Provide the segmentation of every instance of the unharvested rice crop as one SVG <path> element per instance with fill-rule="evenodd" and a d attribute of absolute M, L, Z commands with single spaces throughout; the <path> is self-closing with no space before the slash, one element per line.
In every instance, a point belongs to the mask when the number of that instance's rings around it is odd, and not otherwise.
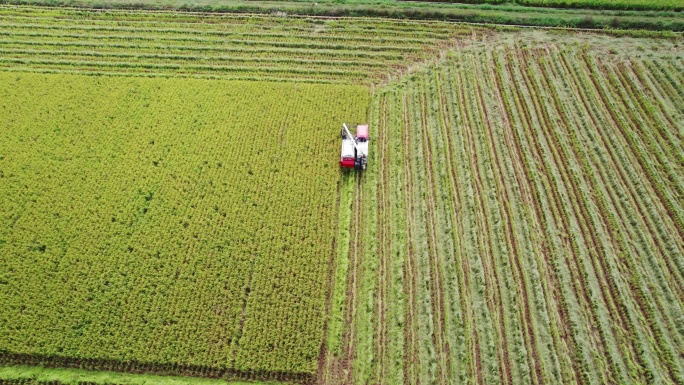
<path fill-rule="evenodd" d="M 124 370 L 172 371 L 204 375 L 254 373 L 271 378 L 306 378 L 316 372 L 326 313 L 326 300 L 336 216 L 339 172 L 336 168 L 337 136 L 328 133 L 342 118 L 364 119 L 370 95 L 365 87 L 183 79 L 150 79 L 1 72 L 0 77 L 0 267 L 0 344 L 7 360 L 31 362 L 47 359 L 67 364 Z"/>

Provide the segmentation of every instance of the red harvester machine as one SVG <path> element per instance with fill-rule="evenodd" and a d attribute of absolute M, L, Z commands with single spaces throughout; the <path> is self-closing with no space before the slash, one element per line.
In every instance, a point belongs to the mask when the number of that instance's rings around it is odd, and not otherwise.
<path fill-rule="evenodd" d="M 340 167 L 345 168 L 353 168 L 356 170 L 365 170 L 367 166 L 368 152 L 369 128 L 368 124 L 356 125 L 356 136 L 352 136 L 352 135 L 347 127 L 343 122 L 343 128 L 341 132 L 342 143 L 341 152 Z"/>

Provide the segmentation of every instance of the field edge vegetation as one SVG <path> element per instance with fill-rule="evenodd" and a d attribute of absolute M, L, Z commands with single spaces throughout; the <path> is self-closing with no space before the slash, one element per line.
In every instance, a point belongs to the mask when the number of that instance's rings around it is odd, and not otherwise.
<path fill-rule="evenodd" d="M 104 371 L 92 371 L 81 369 L 55 368 L 39 366 L 6 366 L 0 365 L 0 384 L 7 385 L 21 385 L 40 384 L 81 385 L 85 384 L 92 385 L 218 385 L 284 385 L 288 383 L 278 382 L 252 382 L 234 381 L 196 377 L 166 376 L 147 374 L 128 373 Z"/>
<path fill-rule="evenodd" d="M 220 13 L 244 13 L 290 15 L 325 17 L 364 17 L 461 22 L 542 27 L 559 27 L 585 29 L 612 29 L 669 31 L 680 32 L 684 31 L 684 18 L 679 11 L 646 11 L 552 8 L 483 4 L 448 4 L 454 6 L 445 8 L 442 3 L 420 2 L 389 2 L 380 4 L 359 2 L 340 3 L 323 1 L 319 3 L 294 1 L 259 1 L 225 0 L 218 3 L 205 0 L 190 4 L 177 0 L 160 0 L 153 2 L 136 0 L 0 0 L 0 4 L 106 9 L 171 10 L 189 12 Z"/>

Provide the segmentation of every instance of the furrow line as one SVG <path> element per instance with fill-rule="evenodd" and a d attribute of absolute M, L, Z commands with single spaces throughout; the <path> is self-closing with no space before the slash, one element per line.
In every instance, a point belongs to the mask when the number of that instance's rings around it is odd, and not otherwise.
<path fill-rule="evenodd" d="M 682 83 L 675 79 L 669 68 L 666 68 L 660 61 L 656 60 L 649 60 L 645 62 L 650 71 L 658 76 L 662 76 L 668 81 L 660 83 L 669 90 L 667 94 L 671 95 L 672 99 L 675 100 L 675 95 L 679 98 L 680 102 L 684 100 L 684 90 L 681 86 Z"/>
<path fill-rule="evenodd" d="M 649 307 L 644 301 L 644 295 L 640 278 L 635 266 L 628 266 L 626 273 L 631 273 L 631 279 L 627 281 L 631 291 L 634 293 L 633 299 L 637 308 L 646 318 L 647 325 L 645 327 L 652 332 L 658 333 L 654 328 L 653 314 Z M 616 121 L 615 113 L 605 99 L 605 91 L 600 86 L 601 82 L 597 82 L 595 78 L 596 74 L 595 69 L 591 65 L 586 55 L 582 54 L 580 59 L 585 66 L 586 71 L 594 75 L 591 76 L 587 75 L 589 84 L 601 100 L 604 108 L 606 109 L 608 117 L 617 128 L 617 133 L 620 133 L 619 121 Z M 628 254 L 632 252 L 633 247 L 628 246 L 622 237 L 614 235 L 614 237 L 618 242 L 623 253 Z M 656 354 L 662 361 L 662 356 L 663 352 L 655 346 L 650 354 Z M 614 232 L 619 225 L 618 220 L 614 219 L 609 219 L 613 226 L 609 226 Z M 652 367 L 647 368 L 646 378 L 659 372 Z M 618 207 L 614 197 L 610 196 L 613 207 Z M 635 327 L 633 330 L 637 335 L 642 332 Z M 640 324 L 634 318 L 632 322 L 635 326 Z M 638 351 L 644 350 L 645 345 L 642 345 Z M 641 335 L 638 341 L 643 341 L 644 337 Z M 625 259 L 625 262 L 631 263 L 631 259 Z M 658 334 L 655 334 L 655 338 L 658 338 Z M 630 315 L 631 319 L 636 316 Z M 608 214 L 610 218 L 612 214 Z"/>
<path fill-rule="evenodd" d="M 215 39 L 188 37 L 179 36 L 175 37 L 151 35 L 97 35 L 68 33 L 56 34 L 52 33 L 30 32 L 20 32 L 0 30 L 0 36 L 32 38 L 31 40 L 35 40 L 35 38 L 51 38 L 59 40 L 70 39 L 75 39 L 78 41 L 92 41 L 111 40 L 124 42 L 139 41 L 159 42 L 163 41 L 195 43 L 218 46 L 234 45 L 239 46 L 264 46 L 282 48 L 300 48 L 330 50 L 354 50 L 378 52 L 409 52 L 416 53 L 427 49 L 424 47 L 420 47 L 385 45 L 312 43 L 305 41 L 300 42 L 292 41 L 262 40 L 236 39 Z"/>
<path fill-rule="evenodd" d="M 645 199 L 653 194 L 649 191 L 644 190 L 644 186 L 639 183 L 639 178 L 636 174 L 632 166 L 633 162 L 626 158 L 618 149 L 619 144 L 615 144 L 615 138 L 604 135 L 603 130 L 597 130 L 603 142 L 603 148 L 613 150 L 608 152 L 613 169 L 617 171 L 617 176 L 622 183 L 626 187 L 624 190 L 631 198 L 639 212 L 639 217 L 646 221 L 646 226 L 650 234 L 658 234 L 665 246 L 657 240 L 655 241 L 658 245 L 658 249 L 667 251 L 680 257 L 674 259 L 677 261 L 681 259 L 680 248 L 676 242 L 677 237 L 673 238 L 663 226 L 661 214 L 654 211 L 653 202 Z M 584 102 L 584 111 L 587 111 L 593 127 L 598 128 L 607 125 L 604 121 L 599 122 L 594 115 L 597 114 L 595 105 L 591 108 Z M 561 61 L 564 67 L 568 69 L 569 73 L 577 84 L 581 82 L 576 73 L 570 70 L 567 58 L 563 55 Z M 598 164 L 605 164 L 605 157 L 595 163 Z M 584 91 L 577 88 L 576 93 L 584 94 Z M 603 180 L 601 184 L 597 183 L 596 186 L 603 185 L 609 185 Z M 671 232 L 676 232 L 673 225 Z M 655 226 L 658 230 L 651 230 Z M 608 146 L 609 141 L 612 146 Z M 617 226 L 614 223 L 612 227 Z"/>
<path fill-rule="evenodd" d="M 480 344 L 481 344 L 478 329 L 479 322 L 475 319 L 475 307 L 482 304 L 475 304 L 476 299 L 472 297 L 474 291 L 483 292 L 483 280 L 478 274 L 470 259 L 477 255 L 476 251 L 471 249 L 478 243 L 474 221 L 475 199 L 472 182 L 472 173 L 470 169 L 467 134 L 471 122 L 468 105 L 466 107 L 466 97 L 463 70 L 459 67 L 456 71 L 457 85 L 456 89 L 460 91 L 458 103 L 460 115 L 462 120 L 458 131 L 459 135 L 461 161 L 459 163 L 463 170 L 464 185 L 465 193 L 464 206 L 466 210 L 463 226 L 466 233 L 463 245 L 464 250 L 459 251 L 463 256 L 463 264 L 464 278 L 463 291 L 469 293 L 472 306 L 468 307 L 466 325 L 471 325 L 470 330 L 467 329 L 466 340 L 470 342 L 471 362 L 471 373 L 475 378 L 477 384 L 482 385 L 486 383 L 483 372 L 483 359 Z"/>
<path fill-rule="evenodd" d="M 65 56 L 75 56 L 82 61 L 89 57 L 93 57 L 110 59 L 115 58 L 150 59 L 157 59 L 153 63 L 163 64 L 168 63 L 174 63 L 174 61 L 187 62 L 205 61 L 223 63 L 232 63 L 230 62 L 264 64 L 273 63 L 298 64 L 303 65 L 324 67 L 345 67 L 349 66 L 360 67 L 382 67 L 386 69 L 389 63 L 385 62 L 372 61 L 330 60 L 323 60 L 317 59 L 270 57 L 264 58 L 249 56 L 216 56 L 150 53 L 111 52 L 105 51 L 81 51 L 47 50 L 5 49 L 0 49 L 0 54 L 13 55 L 7 58 L 18 59 L 27 58 L 36 60 L 46 58 L 42 56 L 56 57 Z"/>
<path fill-rule="evenodd" d="M 617 111 L 613 103 L 610 103 L 608 93 L 597 79 L 599 75 L 597 70 L 587 55 L 582 55 L 582 59 L 591 75 L 590 78 L 604 105 L 610 113 L 611 119 L 622 135 L 627 142 L 631 153 L 635 155 L 641 168 L 644 170 L 649 181 L 655 190 L 656 194 L 667 211 L 667 213 L 676 224 L 680 232 L 678 236 L 684 240 L 684 220 L 679 212 L 678 208 L 672 200 L 672 198 L 660 179 L 657 175 L 657 172 L 636 143 L 636 138 L 632 135 L 626 126 L 626 122 L 619 117 L 623 116 Z M 605 80 L 610 81 L 610 78 Z"/>
<path fill-rule="evenodd" d="M 593 297 L 601 296 L 600 306 L 592 305 L 593 315 L 599 322 L 600 327 L 598 331 L 601 339 L 601 347 L 605 350 L 604 355 L 608 357 L 613 376 L 612 381 L 624 382 L 625 378 L 621 373 L 625 371 L 623 366 L 618 368 L 620 354 L 609 349 L 616 346 L 611 331 L 612 320 L 605 316 L 600 315 L 608 314 L 606 306 L 611 303 L 610 299 L 614 298 L 615 290 L 608 282 L 605 275 L 606 268 L 605 263 L 607 249 L 596 237 L 603 229 L 598 225 L 591 207 L 591 199 L 587 196 L 589 190 L 580 172 L 587 169 L 587 165 L 579 154 L 581 150 L 578 146 L 576 135 L 565 122 L 571 121 L 572 117 L 567 114 L 558 94 L 558 89 L 555 87 L 545 61 L 538 57 L 536 65 L 542 73 L 542 85 L 537 87 L 537 91 L 541 94 L 541 89 L 548 90 L 553 102 L 551 107 L 547 105 L 548 111 L 545 115 L 547 123 L 545 127 L 561 125 L 563 129 L 557 130 L 548 129 L 546 135 L 554 139 L 549 142 L 556 148 L 552 149 L 556 155 L 558 164 L 568 165 L 567 169 L 571 172 L 562 172 L 565 185 L 570 187 L 576 207 L 574 212 L 579 213 L 576 220 L 579 220 L 580 229 L 587 243 L 590 263 L 584 262 L 585 266 L 583 274 L 588 276 L 599 285 L 598 294 L 594 293 Z M 569 134 L 571 145 L 566 141 L 564 133 Z M 555 111 L 555 119 L 551 118 L 550 111 Z M 544 95 L 539 98 L 544 99 Z"/>
<path fill-rule="evenodd" d="M 415 215 L 415 208 L 413 202 L 413 178 L 411 150 L 411 142 L 408 97 L 403 93 L 402 98 L 402 117 L 403 123 L 402 127 L 403 139 L 404 189 L 407 230 L 407 260 L 404 271 L 405 292 L 408 298 L 406 302 L 408 321 L 403 333 L 408 336 L 408 356 L 410 360 L 408 367 L 416 370 L 406 372 L 408 376 L 412 371 L 416 377 L 407 377 L 403 380 L 405 384 L 421 384 L 420 367 L 420 342 L 417 334 L 419 319 L 418 320 L 417 287 L 418 283 L 417 277 L 416 254 L 414 250 L 413 219 Z"/>
<path fill-rule="evenodd" d="M 641 91 L 648 96 L 652 103 L 655 103 L 660 113 L 660 118 L 665 120 L 665 122 L 675 129 L 664 133 L 666 137 L 670 138 L 671 144 L 675 146 L 684 140 L 684 135 L 676 129 L 678 123 L 673 120 L 673 112 L 669 111 L 675 109 L 672 103 L 673 101 L 670 95 L 665 92 L 660 81 L 655 80 L 650 72 L 644 73 L 643 61 L 632 60 L 628 66 L 636 80 L 634 81 L 636 89 Z M 684 152 L 683 146 L 678 146 L 680 151 Z M 680 159 L 680 165 L 684 164 Z M 676 138 L 671 138 L 673 134 Z"/>
<path fill-rule="evenodd" d="M 465 381 L 468 365 L 465 345 L 462 341 L 465 335 L 464 315 L 466 311 L 463 294 L 460 290 L 460 284 L 464 282 L 463 271 L 457 267 L 462 266 L 461 257 L 458 251 L 460 241 L 457 229 L 461 208 L 457 174 L 454 164 L 455 159 L 452 136 L 452 132 L 457 125 L 452 107 L 455 103 L 453 92 L 455 85 L 452 81 L 453 77 L 443 71 L 435 72 L 434 82 L 439 101 L 438 109 L 440 132 L 442 138 L 445 170 L 442 178 L 447 180 L 446 197 L 443 197 L 445 210 L 449 213 L 447 226 L 450 230 L 450 244 L 449 253 L 445 262 L 448 281 L 446 295 L 449 306 L 445 323 L 451 327 L 449 338 L 451 349 L 451 356 L 454 362 L 450 376 L 456 381 Z M 446 89 L 442 89 L 444 84 Z"/>
<path fill-rule="evenodd" d="M 483 94 L 483 85 L 489 80 L 479 71 L 483 68 L 481 62 L 475 62 L 475 57 L 470 57 L 474 69 L 476 84 L 476 102 L 478 114 L 481 118 L 479 126 L 481 132 L 477 136 L 480 140 L 480 146 L 484 148 L 481 154 L 486 161 L 485 176 L 483 180 L 489 182 L 483 189 L 490 192 L 483 197 L 487 198 L 488 216 L 485 221 L 489 235 L 489 247 L 491 251 L 491 272 L 495 288 L 494 293 L 495 308 L 498 312 L 498 323 L 500 342 L 497 351 L 500 356 L 500 375 L 501 383 L 507 385 L 512 384 L 511 364 L 509 357 L 508 332 L 506 322 L 507 316 L 503 298 L 510 288 L 502 289 L 502 283 L 506 281 L 500 271 L 501 265 L 496 261 L 503 259 L 504 250 L 501 229 L 496 229 L 494 223 L 501 223 L 501 216 L 498 195 L 503 193 L 494 175 L 499 163 L 496 152 L 491 144 L 494 135 L 492 131 L 492 121 Z M 493 157 L 495 167 L 491 167 Z M 493 182 L 494 186 L 489 185 Z M 507 260 L 504 265 L 508 264 Z"/>
<path fill-rule="evenodd" d="M 387 345 L 388 341 L 387 328 L 387 307 L 389 303 L 389 285 L 390 281 L 388 263 L 391 248 L 390 207 L 388 202 L 389 170 L 389 156 L 388 152 L 389 140 L 387 136 L 387 126 L 386 124 L 378 130 L 378 177 L 377 200 L 378 204 L 377 239 L 379 259 L 379 264 L 377 282 L 375 317 L 376 320 L 374 354 L 376 364 L 375 381 L 380 382 L 385 378 L 388 364 L 387 359 Z M 383 98 L 383 111 L 385 101 Z"/>
<path fill-rule="evenodd" d="M 478 111 L 477 102 L 473 88 L 477 82 L 470 77 L 472 73 L 461 74 L 464 78 L 465 89 L 464 102 L 467 123 L 464 130 L 464 136 L 467 156 L 468 154 L 473 193 L 473 219 L 476 237 L 473 241 L 476 248 L 476 260 L 473 267 L 476 272 L 475 276 L 483 303 L 480 310 L 482 318 L 477 321 L 478 336 L 484 341 L 479 348 L 484 350 L 483 367 L 483 378 L 486 383 L 497 383 L 502 379 L 497 359 L 497 348 L 494 329 L 498 324 L 495 320 L 496 306 L 498 295 L 490 263 L 492 253 L 488 228 L 489 230 L 488 208 L 485 204 L 483 183 L 481 179 L 486 160 L 483 155 L 479 143 L 476 139 L 479 124 L 478 113 L 469 113 L 468 111 Z M 472 57 L 467 55 L 466 60 L 472 62 Z"/>
<path fill-rule="evenodd" d="M 515 82 L 512 88 L 517 110 L 521 111 L 522 117 L 521 121 L 522 125 L 516 134 L 518 147 L 525 143 L 526 164 L 532 165 L 528 179 L 536 181 L 535 185 L 538 203 L 541 204 L 547 235 L 552 241 L 554 251 L 549 255 L 557 255 L 553 260 L 556 270 L 560 277 L 560 290 L 565 291 L 563 295 L 564 301 L 573 301 L 567 305 L 567 312 L 572 329 L 572 336 L 580 332 L 583 340 L 588 340 L 588 330 L 583 329 L 581 325 L 588 325 L 584 319 L 576 319 L 582 314 L 580 296 L 587 303 L 588 299 L 583 289 L 584 286 L 578 278 L 567 259 L 567 255 L 573 255 L 573 246 L 566 237 L 561 238 L 561 229 L 566 227 L 560 207 L 559 198 L 554 188 L 550 187 L 552 176 L 548 174 L 549 164 L 540 156 L 538 139 L 531 132 L 535 125 L 533 115 L 526 98 L 522 94 L 521 80 L 516 76 L 516 72 L 509 61 L 507 68 L 511 81 Z M 577 371 L 579 375 L 576 380 L 581 383 L 589 382 L 587 366 L 591 361 L 587 356 L 587 352 L 582 344 L 574 343 L 573 359 L 579 366 Z M 545 171 L 536 170 L 538 163 L 548 170 Z M 530 174 L 543 176 L 543 178 L 532 178 Z M 509 60 L 513 60 L 513 53 L 509 52 Z M 538 365 L 542 365 L 541 361 Z"/>
<path fill-rule="evenodd" d="M 300 55 L 306 57 L 340 57 L 380 59 L 390 61 L 400 61 L 406 58 L 402 55 L 363 51 L 313 49 L 299 48 L 287 48 L 269 47 L 261 48 L 239 47 L 223 46 L 219 45 L 213 46 L 191 45 L 152 45 L 116 43 L 96 43 L 80 41 L 55 41 L 49 40 L 45 41 L 37 40 L 0 40 L 0 45 L 38 46 L 73 47 L 87 47 L 95 49 L 121 49 L 128 53 L 132 50 L 143 53 L 147 50 L 164 52 L 173 51 L 185 52 L 198 51 L 244 53 L 252 55 L 259 53 Z"/>
<path fill-rule="evenodd" d="M 522 182 L 524 178 L 517 174 L 516 170 L 525 169 L 522 165 L 522 158 L 506 129 L 511 128 L 514 123 L 509 104 L 504 98 L 499 64 L 494 54 L 488 61 L 490 83 L 494 92 L 497 105 L 501 113 L 502 134 L 499 138 L 499 142 L 492 145 L 492 150 L 498 170 L 506 170 L 506 176 L 503 171 L 498 172 L 498 188 L 502 195 L 500 200 L 506 220 L 505 225 L 506 241 L 511 251 L 512 271 L 515 275 L 517 282 L 516 287 L 520 288 L 520 296 L 516 295 L 514 300 L 523 310 L 516 316 L 520 319 L 521 331 L 523 336 L 522 345 L 518 352 L 518 356 L 528 353 L 525 350 L 526 339 L 524 338 L 526 325 L 532 324 L 531 310 L 528 302 L 529 294 L 528 284 L 521 258 L 529 248 L 529 239 L 523 241 L 522 239 L 527 232 L 517 229 L 515 218 L 524 223 L 527 219 L 521 217 L 520 208 L 523 199 L 522 192 L 526 186 Z M 553 341 L 557 351 L 561 351 L 559 333 L 556 329 L 555 325 L 551 324 Z M 535 208 L 535 214 L 541 224 L 542 220 Z M 490 129 L 490 137 L 495 138 L 495 132 Z M 520 376 L 525 372 L 524 368 L 519 368 Z M 525 381 L 529 383 L 532 379 L 528 377 Z M 517 167 L 513 165 L 520 165 L 523 167 Z M 562 374 L 567 378 L 567 373 Z M 520 382 L 516 379 L 513 383 Z M 550 290 L 544 290 L 545 294 Z"/>
<path fill-rule="evenodd" d="M 166 28 L 142 28 L 118 26 L 94 26 L 72 25 L 36 24 L 8 24 L 0 23 L 0 30 L 20 30 L 24 29 L 29 31 L 44 30 L 66 31 L 101 32 L 132 32 L 136 35 L 149 34 L 156 36 L 163 35 L 167 36 L 177 34 L 184 36 L 220 36 L 224 37 L 241 36 L 259 39 L 260 38 L 291 39 L 296 40 L 300 39 L 312 41 L 320 40 L 325 41 L 331 40 L 348 42 L 349 43 L 357 41 L 368 43 L 392 43 L 399 44 L 406 43 L 408 46 L 435 43 L 437 40 L 429 39 L 395 38 L 391 37 L 377 37 L 380 35 L 375 35 L 375 37 L 366 37 L 356 36 L 349 34 L 344 35 L 318 34 L 313 34 L 305 35 L 301 33 L 294 34 L 233 31 L 207 30 L 194 28 L 182 28 L 178 29 Z"/>
<path fill-rule="evenodd" d="M 518 280 L 522 293 L 521 303 L 523 308 L 521 319 L 521 323 L 523 327 L 523 338 L 526 345 L 528 367 L 534 374 L 531 378 L 533 384 L 543 384 L 544 382 L 540 368 L 535 333 L 535 322 L 529 302 L 533 295 L 528 291 L 525 275 L 525 269 L 522 268 L 520 260 L 516 260 L 516 265 L 518 276 Z M 517 100 L 513 97 L 516 106 L 511 106 L 509 99 L 506 94 L 509 90 L 504 85 L 503 72 L 500 61 L 494 58 L 495 71 L 496 73 L 495 82 L 497 87 L 499 100 L 503 103 L 505 114 L 505 119 L 510 124 L 506 127 L 510 129 L 506 137 L 510 148 L 514 149 L 513 153 L 518 162 L 515 162 L 523 167 L 516 168 L 518 174 L 522 168 L 524 175 L 516 174 L 517 185 L 521 186 L 522 191 L 525 186 L 525 182 L 529 180 L 527 174 L 530 166 L 528 157 L 523 156 L 517 133 L 513 133 L 514 125 L 521 123 L 514 118 L 520 118 L 512 112 L 517 108 Z M 536 203 L 529 206 L 534 207 L 540 224 L 544 224 L 545 220 L 537 211 L 541 206 L 537 204 L 538 196 L 529 192 L 531 200 Z M 544 290 L 546 294 L 550 290 Z M 509 71 L 508 66 L 505 70 Z"/>
<path fill-rule="evenodd" d="M 633 128 L 632 135 L 636 135 L 644 141 L 644 146 L 648 149 L 647 154 L 653 154 L 657 160 L 656 164 L 660 166 L 667 177 L 664 178 L 676 193 L 674 194 L 680 209 L 684 200 L 684 184 L 674 167 L 683 168 L 684 164 L 672 164 L 667 155 L 673 156 L 677 155 L 663 147 L 667 142 L 667 140 L 658 141 L 653 136 L 653 131 L 666 135 L 662 132 L 663 128 L 659 127 L 653 128 L 653 121 L 645 122 L 644 117 L 649 118 L 644 106 L 640 104 L 638 98 L 635 102 L 635 96 L 630 84 L 624 77 L 619 67 L 609 69 L 600 59 L 596 61 L 599 69 L 608 74 L 608 78 L 623 104 L 628 107 L 627 114 L 630 118 Z"/>
<path fill-rule="evenodd" d="M 436 96 L 429 91 L 430 85 L 425 77 L 421 77 L 422 92 L 421 97 L 423 120 L 422 128 L 423 160 L 426 165 L 426 172 L 427 208 L 426 219 L 429 248 L 431 249 L 431 281 L 433 292 L 431 296 L 432 301 L 435 342 L 435 348 L 438 352 L 438 377 L 441 383 L 448 383 L 451 373 L 451 361 L 449 341 L 445 336 L 448 332 L 445 323 L 446 315 L 444 296 L 445 291 L 443 262 L 441 257 L 444 252 L 440 247 L 439 240 L 436 229 L 438 224 L 436 199 L 437 188 L 434 176 L 437 172 L 433 161 L 434 157 L 434 125 L 427 100 L 436 100 Z"/>

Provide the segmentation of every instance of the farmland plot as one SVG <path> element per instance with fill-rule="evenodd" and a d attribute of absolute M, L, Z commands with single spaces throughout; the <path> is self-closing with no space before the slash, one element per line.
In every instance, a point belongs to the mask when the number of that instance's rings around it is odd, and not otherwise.
<path fill-rule="evenodd" d="M 2 5 L 0 13 L 0 305 L 0 362 L 217 377 L 264 378 L 299 382 L 342 383 L 476 383 L 480 384 L 615 383 L 684 383 L 684 144 L 684 65 L 680 47 L 662 40 L 591 39 L 579 34 L 505 33 L 489 28 L 437 22 L 108 10 L 94 11 Z M 366 121 L 371 105 L 371 168 L 363 175 L 341 174 L 337 168 L 339 122 Z"/>
<path fill-rule="evenodd" d="M 215 14 L 110 10 L 104 11 L 32 7 L 0 6 L 0 70 L 29 72 L 103 74 L 125 76 L 171 77 L 195 77 L 249 80 L 296 80 L 300 82 L 370 84 L 385 80 L 414 64 L 432 58 L 439 50 L 458 42 L 458 37 L 469 34 L 473 27 L 444 23 L 429 23 L 361 18 L 357 19 L 314 18 L 240 14 Z"/>
<path fill-rule="evenodd" d="M 316 371 L 324 331 L 327 291 L 335 232 L 339 172 L 336 167 L 338 140 L 328 132 L 343 119 L 365 119 L 369 97 L 366 87 L 181 79 L 147 79 L 1 72 L 0 77 L 0 299 L 0 358 L 3 362 L 38 363 L 128 371 L 170 372 L 203 376 L 232 375 L 305 380 Z"/>
<path fill-rule="evenodd" d="M 676 46 L 651 55 L 623 54 L 616 47 L 624 40 L 602 41 L 602 49 L 587 45 L 536 42 L 530 33 L 517 40 L 503 34 L 500 41 L 454 51 L 442 64 L 419 71 L 377 93 L 372 104 L 373 149 L 370 172 L 359 178 L 351 234 L 344 327 L 340 329 L 341 347 L 329 354 L 321 383 L 432 383 L 523 384 L 585 383 L 596 384 L 684 383 L 684 169 L 684 61 Z"/>

